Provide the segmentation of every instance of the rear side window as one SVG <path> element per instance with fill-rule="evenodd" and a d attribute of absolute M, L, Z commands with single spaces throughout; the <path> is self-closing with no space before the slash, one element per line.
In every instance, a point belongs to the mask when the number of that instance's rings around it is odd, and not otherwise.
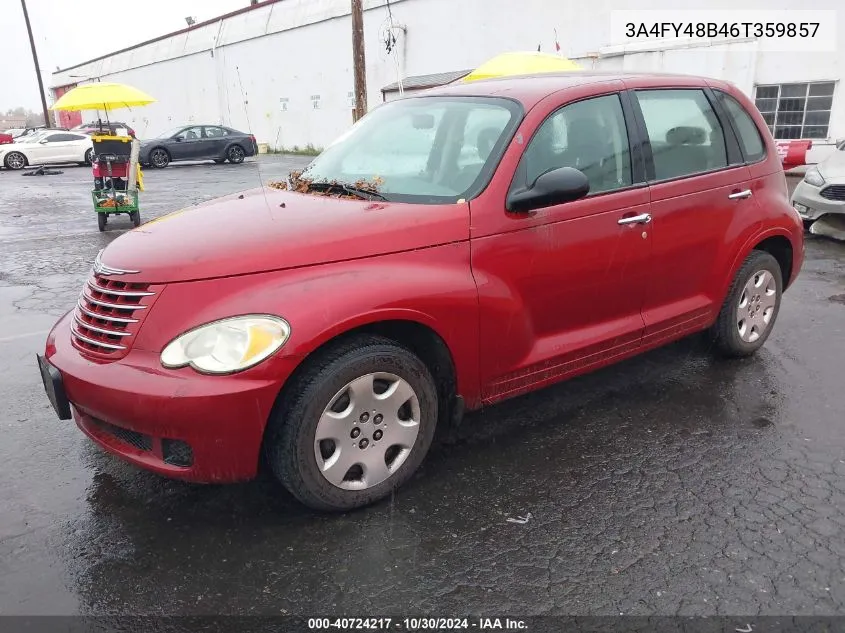
<path fill-rule="evenodd" d="M 731 119 L 739 135 L 740 144 L 747 162 L 757 162 L 765 157 L 765 146 L 758 129 L 752 118 L 739 102 L 731 96 L 721 91 L 716 91 L 718 97 Z"/>
<path fill-rule="evenodd" d="M 643 90 L 636 93 L 646 126 L 652 153 L 656 180 L 664 180 L 711 171 L 728 166 L 724 131 L 705 93 L 696 89 L 669 89 L 665 90 Z"/>

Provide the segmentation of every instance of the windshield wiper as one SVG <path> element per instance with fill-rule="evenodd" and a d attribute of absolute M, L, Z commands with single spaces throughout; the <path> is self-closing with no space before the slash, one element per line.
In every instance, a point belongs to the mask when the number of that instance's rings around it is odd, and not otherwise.
<path fill-rule="evenodd" d="M 336 182 L 334 183 L 312 182 L 307 186 L 316 190 L 325 191 L 336 189 L 348 194 L 357 196 L 367 200 L 375 200 L 388 201 L 388 198 L 382 194 L 371 190 L 357 187 L 343 183 Z"/>

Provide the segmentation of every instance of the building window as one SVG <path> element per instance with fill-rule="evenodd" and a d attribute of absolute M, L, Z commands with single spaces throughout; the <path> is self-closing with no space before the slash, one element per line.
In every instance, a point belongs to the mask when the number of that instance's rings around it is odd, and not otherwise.
<path fill-rule="evenodd" d="M 827 139 L 835 82 L 830 82 L 796 83 L 773 85 L 758 85 L 755 89 L 755 103 L 765 120 L 775 139 Z"/>

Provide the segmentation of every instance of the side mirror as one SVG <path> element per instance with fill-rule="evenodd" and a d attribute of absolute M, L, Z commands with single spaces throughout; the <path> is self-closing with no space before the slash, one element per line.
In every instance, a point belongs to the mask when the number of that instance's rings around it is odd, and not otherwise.
<path fill-rule="evenodd" d="M 507 201 L 508 210 L 514 212 L 527 212 L 537 209 L 573 201 L 584 197 L 589 191 L 589 182 L 587 176 L 579 170 L 571 167 L 564 167 L 548 171 L 539 176 L 535 182 L 527 188 L 515 191 L 510 194 Z"/>
<path fill-rule="evenodd" d="M 39 144 L 46 144 L 49 142 L 45 139 L 43 139 L 39 141 Z"/>

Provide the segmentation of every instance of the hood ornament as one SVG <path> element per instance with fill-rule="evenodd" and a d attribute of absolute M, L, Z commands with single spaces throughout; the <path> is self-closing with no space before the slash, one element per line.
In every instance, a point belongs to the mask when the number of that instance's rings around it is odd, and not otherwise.
<path fill-rule="evenodd" d="M 101 258 L 103 251 L 102 249 L 97 255 L 93 267 L 93 271 L 96 276 L 112 276 L 128 274 L 135 274 L 141 272 L 136 270 L 127 270 L 111 267 L 103 263 Z"/>

